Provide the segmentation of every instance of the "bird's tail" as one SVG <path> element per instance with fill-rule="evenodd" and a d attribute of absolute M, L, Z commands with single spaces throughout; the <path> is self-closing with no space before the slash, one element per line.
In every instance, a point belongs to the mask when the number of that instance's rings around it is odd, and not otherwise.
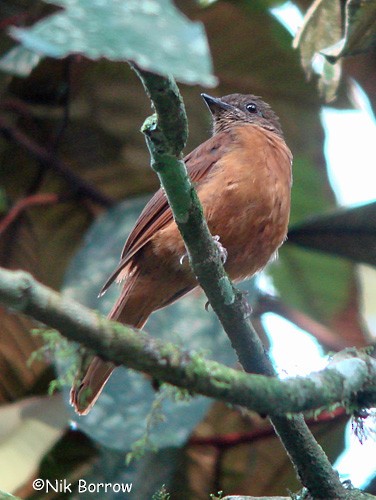
<path fill-rule="evenodd" d="M 96 356 L 88 360 L 83 358 L 81 368 L 71 389 L 70 398 L 71 404 L 79 415 L 86 415 L 94 405 L 102 391 L 112 372 L 116 366 L 111 362 L 107 362 Z M 130 283 L 126 283 L 119 298 L 108 316 L 110 319 L 139 328 L 143 327 L 152 311 L 147 308 L 147 301 L 143 300 L 131 293 L 132 286 L 138 277 L 133 275 Z"/>
<path fill-rule="evenodd" d="M 109 362 L 105 362 L 96 356 L 90 360 L 91 361 L 82 378 L 81 377 L 81 369 L 79 375 L 76 376 L 76 379 L 71 389 L 70 396 L 70 401 L 76 412 L 80 415 L 86 415 L 91 410 L 98 398 L 111 374 L 115 367 L 113 363 Z"/>

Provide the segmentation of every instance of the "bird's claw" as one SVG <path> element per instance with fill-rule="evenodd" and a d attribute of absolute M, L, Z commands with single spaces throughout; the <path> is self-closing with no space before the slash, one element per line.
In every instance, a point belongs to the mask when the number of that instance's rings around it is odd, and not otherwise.
<path fill-rule="evenodd" d="M 222 263 L 223 264 L 225 264 L 227 260 L 228 254 L 227 250 L 226 249 L 220 242 L 220 237 L 219 235 L 215 235 L 214 237 L 213 235 L 213 240 L 218 249 Z"/>
<path fill-rule="evenodd" d="M 248 294 L 248 291 L 242 290 L 237 290 L 240 292 L 241 296 L 241 300 L 243 308 L 244 313 L 247 318 L 251 317 L 253 312 L 253 309 L 251 305 L 246 298 Z"/>
<path fill-rule="evenodd" d="M 228 254 L 227 250 L 226 249 L 220 242 L 220 235 L 216 235 L 212 237 L 215 244 L 219 252 L 222 263 L 223 264 L 225 264 L 227 260 Z M 179 261 L 180 265 L 183 265 L 184 261 L 184 259 L 188 257 L 188 253 L 184 253 L 180 258 Z"/>
<path fill-rule="evenodd" d="M 220 242 L 220 235 L 216 235 L 212 237 L 213 241 L 217 248 L 219 252 L 222 263 L 223 264 L 225 264 L 227 260 L 228 254 L 228 253 L 226 249 Z M 184 259 L 188 257 L 188 253 L 184 253 L 180 258 L 179 261 L 180 265 L 183 265 L 184 261 Z"/>
<path fill-rule="evenodd" d="M 188 255 L 189 254 L 185 253 L 180 257 L 179 261 L 180 265 L 183 265 L 184 259 L 188 257 Z"/>

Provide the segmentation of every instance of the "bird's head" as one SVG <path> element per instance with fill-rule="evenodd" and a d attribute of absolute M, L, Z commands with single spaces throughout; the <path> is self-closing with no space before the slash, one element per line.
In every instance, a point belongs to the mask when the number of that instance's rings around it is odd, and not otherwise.
<path fill-rule="evenodd" d="M 274 132 L 283 138 L 282 130 L 280 124 L 279 119 L 270 106 L 259 97 L 251 94 L 246 95 L 235 93 L 219 98 L 212 97 L 204 93 L 201 94 L 209 109 L 213 118 L 213 124 L 214 134 L 243 123 L 253 124 Z"/>

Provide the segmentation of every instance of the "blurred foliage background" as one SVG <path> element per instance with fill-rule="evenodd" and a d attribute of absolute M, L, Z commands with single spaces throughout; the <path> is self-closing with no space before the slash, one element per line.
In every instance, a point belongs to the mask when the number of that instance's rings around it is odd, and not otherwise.
<path fill-rule="evenodd" d="M 70 294 L 83 303 L 106 313 L 117 291 L 97 302 L 96 293 L 117 260 L 122 244 L 149 194 L 159 187 L 151 168 L 140 126 L 151 111 L 149 101 L 135 74 L 123 60 L 129 58 L 156 71 L 172 71 L 177 78 L 187 109 L 190 133 L 187 152 L 210 136 L 210 121 L 199 92 L 205 91 L 219 96 L 234 92 L 260 94 L 280 116 L 287 143 L 294 154 L 294 180 L 290 238 L 280 251 L 279 260 L 266 270 L 270 293 L 253 281 L 245 285 L 254 309 L 254 320 L 265 342 L 269 343 L 262 316 L 270 311 L 291 321 L 314 336 L 326 351 L 370 344 L 375 334 L 361 306 L 373 298 L 365 295 L 362 278 L 368 278 L 367 290 L 372 289 L 372 269 L 363 266 L 360 280 L 358 263 L 375 264 L 375 203 L 360 211 L 342 210 L 321 218 L 322 213 L 335 209 L 337 202 L 327 175 L 320 110 L 330 99 L 330 105 L 341 110 L 353 107 L 349 86 L 354 79 L 364 90 L 375 110 L 376 97 L 375 72 L 375 2 L 297 0 L 293 3 L 307 15 L 296 41 L 269 11 L 283 1 L 242 0 L 209 2 L 177 1 L 175 6 L 189 18 L 182 21 L 168 0 L 139 1 L 140 11 L 127 21 L 136 29 L 124 41 L 114 25 L 121 1 L 108 2 L 102 16 L 82 0 L 84 15 L 78 24 L 56 26 L 24 30 L 50 15 L 65 16 L 55 6 L 69 6 L 66 0 L 46 4 L 40 1 L 6 0 L 1 3 L 0 68 L 0 265 L 28 270 L 43 283 Z M 128 498 L 147 499 L 165 483 L 173 499 L 203 499 L 220 490 L 234 494 L 273 495 L 300 488 L 291 465 L 268 423 L 262 418 L 197 397 L 191 403 L 164 401 L 161 405 L 167 422 L 156 426 L 152 437 L 159 450 L 125 467 L 125 456 L 134 441 L 142 438 L 155 395 L 144 378 L 121 369 L 94 411 L 71 428 L 70 421 L 76 418 L 68 407 L 66 391 L 47 397 L 48 383 L 56 377 L 53 352 L 43 359 L 28 365 L 30 354 L 42 344 L 39 336 L 29 334 L 35 323 L 0 308 L 0 488 L 24 498 L 76 498 L 72 495 L 35 493 L 31 487 L 33 478 L 65 478 L 74 484 L 79 478 L 117 482 L 134 481 L 134 493 Z M 205 299 L 196 294 L 154 315 L 145 330 L 196 349 L 203 349 L 213 358 L 232 365 L 234 360 L 213 314 L 204 312 Z M 312 422 L 312 430 L 333 462 L 344 450 L 344 430 L 348 417 L 339 409 Z M 312 70 L 312 57 L 323 50 L 331 60 L 321 60 L 321 77 Z M 100 34 L 83 41 L 77 34 L 89 25 Z M 163 35 L 173 29 L 173 44 Z M 373 481 L 368 490 L 376 494 Z M 206 46 L 205 31 L 212 59 Z"/>

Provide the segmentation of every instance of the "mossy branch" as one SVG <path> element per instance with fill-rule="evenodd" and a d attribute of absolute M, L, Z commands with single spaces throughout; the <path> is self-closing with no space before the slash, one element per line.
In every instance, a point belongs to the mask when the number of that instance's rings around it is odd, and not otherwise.
<path fill-rule="evenodd" d="M 150 73 L 133 66 L 152 101 L 155 114 L 147 119 L 142 128 L 151 156 L 151 166 L 158 176 L 172 210 L 176 222 L 183 237 L 192 268 L 231 341 L 242 365 L 246 371 L 273 375 L 274 372 L 270 362 L 266 365 L 264 358 L 264 349 L 256 333 L 252 329 L 249 319 L 249 308 L 245 301 L 242 293 L 233 286 L 226 273 L 220 258 L 218 249 L 207 226 L 197 194 L 187 174 L 181 151 L 188 135 L 186 117 L 183 103 L 174 80 Z M 183 138 L 178 139 L 175 131 L 180 131 Z M 169 107 L 165 104 L 169 96 Z"/>
<path fill-rule="evenodd" d="M 177 137 L 173 129 L 183 130 L 186 138 L 186 119 L 181 99 L 177 95 L 178 91 L 175 81 L 135 68 L 153 104 L 156 114 L 145 122 L 143 129 L 151 157 L 151 165 L 158 175 L 185 243 L 192 268 L 230 340 L 245 371 L 273 376 L 275 372 L 260 340 L 249 320 L 249 308 L 241 292 L 235 289 L 225 271 L 203 215 L 202 208 L 194 188 L 187 175 L 184 164 L 181 160 L 180 144 L 184 144 L 184 140 L 179 140 L 174 150 L 172 145 Z M 345 493 L 337 473 L 333 469 L 327 457 L 312 435 L 302 416 L 297 414 L 292 420 L 284 416 L 273 417 L 271 421 L 295 467 L 303 485 L 307 487 L 313 496 L 319 498 L 342 498 Z M 171 87 L 174 96 L 166 113 L 165 102 L 165 95 Z M 176 124 L 182 116 L 181 125 Z"/>
<path fill-rule="evenodd" d="M 20 271 L 11 271 L 0 268 L 0 303 L 15 311 L 23 313 L 57 330 L 69 340 L 77 342 L 94 351 L 103 358 L 148 374 L 157 379 L 187 390 L 230 403 L 244 406 L 261 414 L 276 415 L 328 407 L 336 403 L 350 402 L 355 408 L 359 401 L 363 407 L 376 406 L 376 360 L 366 354 L 351 348 L 337 355 L 326 369 L 306 377 L 294 377 L 282 380 L 236 370 L 216 362 L 205 359 L 200 355 L 154 338 L 139 330 L 109 320 L 97 312 L 91 310 L 75 301 L 60 294 L 37 282 L 30 274 Z"/>

